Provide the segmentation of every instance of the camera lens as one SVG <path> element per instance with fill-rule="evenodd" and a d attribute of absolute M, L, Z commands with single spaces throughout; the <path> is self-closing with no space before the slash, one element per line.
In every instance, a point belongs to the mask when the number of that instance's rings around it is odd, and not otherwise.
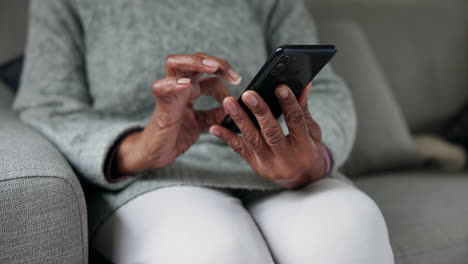
<path fill-rule="evenodd" d="M 284 56 L 280 59 L 280 63 L 287 64 L 290 59 L 290 57 L 288 56 Z"/>
<path fill-rule="evenodd" d="M 271 75 L 275 75 L 281 72 L 285 68 L 285 64 L 283 63 L 278 63 L 273 69 L 271 73 L 273 74 Z"/>
<path fill-rule="evenodd" d="M 276 69 L 280 69 L 284 68 L 285 64 L 284 63 L 280 63 L 275 66 Z"/>

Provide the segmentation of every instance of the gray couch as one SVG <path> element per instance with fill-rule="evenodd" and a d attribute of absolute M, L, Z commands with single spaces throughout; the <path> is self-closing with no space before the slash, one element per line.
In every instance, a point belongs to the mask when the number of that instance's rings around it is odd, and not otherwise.
<path fill-rule="evenodd" d="M 468 29 L 467 2 L 462 0 L 308 0 L 310 10 L 319 22 L 322 41 L 336 43 L 340 51 L 334 63 L 335 69 L 348 83 L 355 98 L 360 128 L 356 145 L 350 160 L 344 169 L 359 187 L 372 197 L 380 207 L 386 219 L 397 264 L 456 263 L 468 263 L 468 172 L 448 173 L 419 165 L 411 134 L 438 132 L 452 115 L 468 100 Z M 0 263 L 87 263 L 89 250 L 85 198 L 78 178 L 57 149 L 38 133 L 20 122 L 10 108 L 15 94 L 0 82 Z M 2 0 L 0 4 L 0 63 L 22 52 L 24 48 L 28 0 Z"/>

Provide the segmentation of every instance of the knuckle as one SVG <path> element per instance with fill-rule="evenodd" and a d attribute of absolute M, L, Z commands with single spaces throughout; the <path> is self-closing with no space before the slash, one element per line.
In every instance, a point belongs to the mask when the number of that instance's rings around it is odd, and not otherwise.
<path fill-rule="evenodd" d="M 154 82 L 152 86 L 151 87 L 152 91 L 155 95 L 159 95 L 161 93 L 162 85 L 162 80 L 157 80 L 159 81 Z"/>
<path fill-rule="evenodd" d="M 293 126 L 298 126 L 303 124 L 304 122 L 304 117 L 305 117 L 303 112 L 298 110 L 293 110 L 287 115 L 286 116 L 286 122 Z"/>
<path fill-rule="evenodd" d="M 253 149 L 258 150 L 260 149 L 262 141 L 260 140 L 262 140 L 258 132 L 254 133 L 247 133 L 245 136 L 248 143 L 249 141 L 249 143 Z"/>
<path fill-rule="evenodd" d="M 263 121 L 267 119 L 268 115 L 268 113 L 269 109 L 264 105 L 260 103 L 259 103 L 258 107 L 255 110 L 255 114 L 259 120 L 257 121 Z"/>
<path fill-rule="evenodd" d="M 316 156 L 312 154 L 312 158 L 311 155 L 305 155 L 301 158 L 298 159 L 296 163 L 297 168 L 299 168 L 305 171 L 311 171 L 315 165 L 316 159 L 317 158 Z"/>
<path fill-rule="evenodd" d="M 154 82 L 151 86 L 152 91 L 154 94 L 158 94 L 157 93 L 159 89 L 159 82 L 158 81 Z"/>
<path fill-rule="evenodd" d="M 296 168 L 290 168 L 280 176 L 281 179 L 288 180 L 294 179 L 298 177 L 299 174 L 300 176 L 300 171 Z"/>
<path fill-rule="evenodd" d="M 264 173 L 262 173 L 262 175 L 263 177 L 270 180 L 274 181 L 274 180 L 278 179 L 278 175 L 275 173 L 271 173 L 270 171 L 272 170 L 268 170 L 266 168 Z"/>
<path fill-rule="evenodd" d="M 289 180 L 294 178 L 293 174 L 294 176 L 294 173 L 292 172 L 288 172 L 282 175 L 278 178 L 277 179 L 285 180 Z"/>
<path fill-rule="evenodd" d="M 233 140 L 231 143 L 231 147 L 232 147 L 234 151 L 240 154 L 242 154 L 244 151 L 244 147 L 241 141 L 237 140 Z"/>
<path fill-rule="evenodd" d="M 264 128 L 263 134 L 269 145 L 274 146 L 276 146 L 280 144 L 282 140 L 283 135 L 284 137 L 282 130 L 277 128 L 278 127 L 269 127 L 265 129 Z"/>
<path fill-rule="evenodd" d="M 322 140 L 322 132 L 321 128 L 318 124 L 314 122 L 309 129 L 311 133 L 313 138 L 317 141 L 321 142 Z"/>
<path fill-rule="evenodd" d="M 247 128 L 247 119 L 242 115 L 238 115 L 235 120 L 236 125 L 240 128 L 245 128 L 243 129 Z"/>
<path fill-rule="evenodd" d="M 156 116 L 156 125 L 159 127 L 163 128 L 168 126 L 172 123 L 172 119 L 170 115 L 166 113 L 162 112 Z"/>
<path fill-rule="evenodd" d="M 167 56 L 166 59 L 166 63 L 168 64 L 172 64 L 177 57 L 179 55 L 175 54 L 171 54 Z"/>
<path fill-rule="evenodd" d="M 311 115 L 309 110 L 307 108 L 303 108 L 303 111 L 305 119 L 313 121 L 313 119 Z"/>
<path fill-rule="evenodd" d="M 163 79 L 162 79 L 155 81 L 151 87 L 152 88 L 152 92 L 156 95 L 162 95 L 167 94 L 167 93 L 170 89 L 167 88 L 171 88 L 175 85 L 176 81 L 175 78 L 165 78 Z"/>
<path fill-rule="evenodd" d="M 225 69 L 231 68 L 230 64 L 226 61 L 222 59 L 218 59 L 218 61 L 221 67 Z"/>
<path fill-rule="evenodd" d="M 200 55 L 194 54 L 189 56 L 190 60 L 190 62 L 194 64 L 197 63 L 201 64 L 202 56 Z"/>

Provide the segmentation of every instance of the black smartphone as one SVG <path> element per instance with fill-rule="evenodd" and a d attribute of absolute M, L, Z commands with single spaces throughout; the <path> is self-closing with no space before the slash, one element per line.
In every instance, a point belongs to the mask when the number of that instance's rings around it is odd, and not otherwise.
<path fill-rule="evenodd" d="M 244 92 L 248 90 L 254 90 L 262 97 L 269 106 L 274 116 L 277 118 L 281 116 L 282 112 L 280 105 L 275 95 L 274 90 L 279 84 L 284 84 L 288 85 L 296 96 L 297 98 L 303 90 L 332 58 L 337 52 L 336 47 L 332 45 L 285 45 L 277 48 L 262 67 L 249 84 Z M 221 123 L 222 126 L 236 133 L 240 133 L 240 131 L 231 117 L 228 114 Z M 241 106 L 246 112 L 254 124 L 260 129 L 257 120 L 253 114 L 243 102 L 240 96 L 238 101 Z"/>

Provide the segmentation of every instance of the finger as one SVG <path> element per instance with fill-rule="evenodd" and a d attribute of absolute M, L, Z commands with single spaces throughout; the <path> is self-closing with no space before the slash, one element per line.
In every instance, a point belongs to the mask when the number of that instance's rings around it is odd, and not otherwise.
<path fill-rule="evenodd" d="M 215 77 L 208 77 L 200 80 L 200 86 L 201 92 L 202 94 L 214 97 L 221 105 L 225 97 L 230 95 L 229 91 L 219 78 Z"/>
<path fill-rule="evenodd" d="M 202 57 L 205 59 L 214 61 L 218 63 L 219 65 L 219 72 L 218 74 L 223 76 L 223 79 L 234 85 L 236 85 L 240 83 L 242 79 L 241 75 L 234 70 L 230 64 L 226 61 L 222 59 L 209 55 L 205 53 L 198 52 L 198 53 L 194 54 Z"/>
<path fill-rule="evenodd" d="M 313 83 L 309 83 L 301 93 L 298 99 L 298 101 L 302 108 L 303 107 L 307 105 L 308 94 L 309 95 L 312 84 Z"/>
<path fill-rule="evenodd" d="M 288 86 L 284 85 L 279 85 L 275 90 L 276 95 L 281 106 L 290 135 L 292 140 L 298 142 L 302 140 L 309 139 L 310 137 L 303 109 L 299 104 L 294 94 Z"/>
<path fill-rule="evenodd" d="M 316 142 L 322 142 L 322 136 L 321 129 L 319 125 L 313 118 L 308 108 L 308 103 L 307 99 L 308 95 L 309 94 L 311 89 L 312 83 L 309 83 L 299 97 L 298 101 L 302 108 L 304 113 L 309 134 Z"/>
<path fill-rule="evenodd" d="M 242 133 L 244 139 L 251 147 L 256 153 L 260 154 L 267 150 L 267 145 L 264 140 L 259 130 L 257 129 L 243 109 L 242 109 L 237 101 L 232 97 L 228 97 L 224 100 L 223 105 L 235 123 Z"/>
<path fill-rule="evenodd" d="M 309 135 L 317 142 L 322 142 L 322 136 L 321 129 L 319 125 L 312 117 L 309 111 L 306 106 L 303 111 L 305 115 L 307 127 L 308 127 Z"/>
<path fill-rule="evenodd" d="M 196 117 L 198 121 L 199 124 L 201 124 L 203 130 L 207 129 L 212 126 L 221 122 L 227 114 L 223 107 L 219 107 L 217 108 L 205 111 L 197 111 L 196 113 Z"/>
<path fill-rule="evenodd" d="M 252 91 L 246 91 L 242 96 L 242 100 L 249 108 L 255 116 L 260 126 L 263 137 L 266 142 L 273 152 L 278 154 L 282 153 L 282 154 L 286 153 L 287 148 L 286 141 L 283 131 L 281 127 L 276 119 L 271 112 L 268 106 L 265 102 L 256 92 Z"/>
<path fill-rule="evenodd" d="M 189 89 L 191 85 L 191 80 L 188 78 L 166 77 L 157 81 L 152 85 L 152 89 L 153 93 L 156 97 L 158 99 L 162 100 L 163 103 L 171 104 L 175 99 L 175 95 L 185 91 Z"/>
<path fill-rule="evenodd" d="M 152 87 L 152 91 L 156 98 L 157 104 L 155 118 L 156 116 L 155 122 L 161 127 L 166 127 L 171 125 L 177 122 L 181 117 L 183 113 L 183 109 L 185 103 L 182 96 L 184 92 L 188 92 L 191 85 L 191 80 L 186 78 L 167 77 L 167 78 L 162 79 L 155 82 Z"/>
<path fill-rule="evenodd" d="M 236 152 L 248 162 L 250 163 L 252 158 L 254 154 L 247 143 L 238 135 L 218 125 L 215 125 L 210 128 L 209 132 L 213 135 L 218 137 L 224 141 L 227 144 Z"/>
<path fill-rule="evenodd" d="M 168 56 L 166 62 L 166 72 L 168 76 L 179 77 L 194 77 L 198 76 L 198 73 L 206 73 L 215 74 L 219 76 L 228 82 L 232 84 L 238 84 L 240 80 L 234 80 L 229 76 L 230 65 L 228 70 L 226 65 L 222 64 L 219 60 L 214 60 L 210 58 L 205 58 L 199 54 L 187 55 L 174 54 Z"/>

